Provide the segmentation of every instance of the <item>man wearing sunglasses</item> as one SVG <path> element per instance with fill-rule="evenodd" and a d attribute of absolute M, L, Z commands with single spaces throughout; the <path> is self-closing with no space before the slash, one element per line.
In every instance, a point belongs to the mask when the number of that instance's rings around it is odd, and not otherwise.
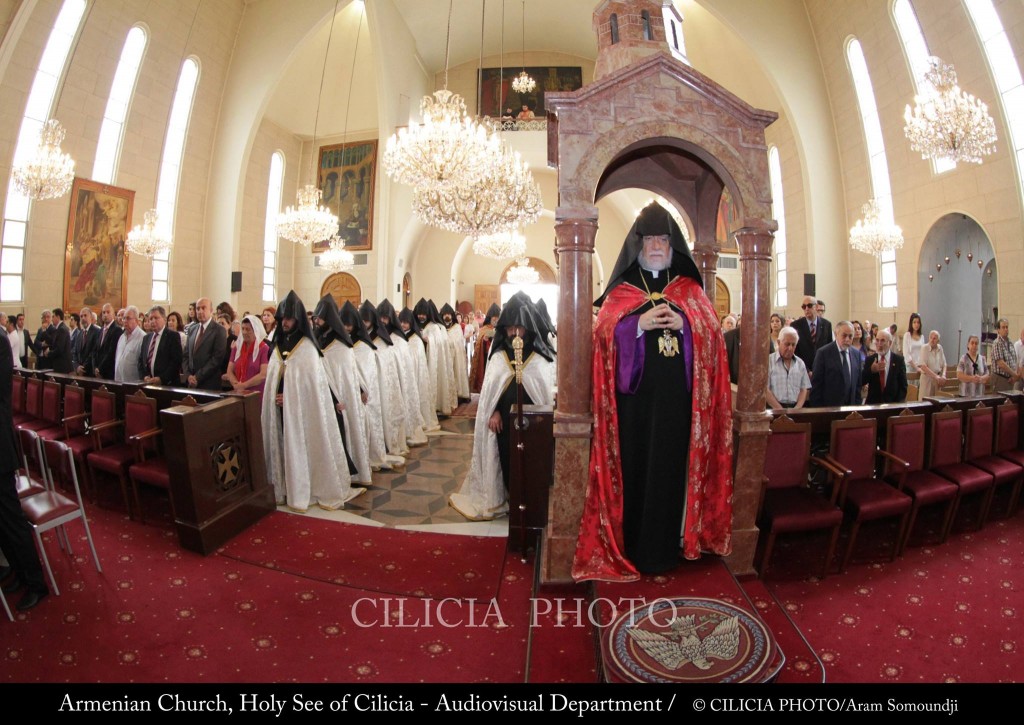
<path fill-rule="evenodd" d="M 802 303 L 803 317 L 794 321 L 792 326 L 798 333 L 798 340 L 796 354 L 804 363 L 809 373 L 813 370 L 814 360 L 817 350 L 833 341 L 832 325 L 828 320 L 818 315 L 816 310 L 817 300 L 812 296 L 804 296 Z"/>

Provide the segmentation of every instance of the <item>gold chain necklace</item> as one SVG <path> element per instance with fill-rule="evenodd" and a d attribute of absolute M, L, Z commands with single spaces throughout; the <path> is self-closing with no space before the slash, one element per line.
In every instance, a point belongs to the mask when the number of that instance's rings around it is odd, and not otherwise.
<path fill-rule="evenodd" d="M 677 336 L 667 328 L 662 330 L 662 335 L 658 341 L 659 354 L 668 357 L 673 357 L 679 353 L 679 341 Z M 656 306 L 655 302 L 664 299 L 665 295 L 661 292 L 651 292 L 643 274 L 643 268 L 640 268 L 641 279 L 647 293 L 648 300 L 652 305 L 652 309 Z M 666 288 L 671 284 L 672 280 L 670 273 L 666 284 Z"/>

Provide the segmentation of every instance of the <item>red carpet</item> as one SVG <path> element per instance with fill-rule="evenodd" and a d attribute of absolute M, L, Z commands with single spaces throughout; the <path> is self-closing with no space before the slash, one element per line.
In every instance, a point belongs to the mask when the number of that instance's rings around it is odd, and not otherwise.
<path fill-rule="evenodd" d="M 762 619 L 768 626 L 786 658 L 786 662 L 776 681 L 780 683 L 819 683 L 825 681 L 825 672 L 824 667 L 818 656 L 809 645 L 801 631 L 797 628 L 784 609 L 760 579 L 742 580 L 741 585 Z"/>
<path fill-rule="evenodd" d="M 528 681 L 534 683 L 599 683 L 594 631 L 588 616 L 589 602 L 586 585 L 548 585 L 543 587 L 534 595 L 532 620 L 533 624 Z"/>
<path fill-rule="evenodd" d="M 378 592 L 417 597 L 490 599 L 496 595 L 501 579 L 506 543 L 505 538 L 453 536 L 347 524 L 275 511 L 219 550 L 220 556 L 325 582 Z"/>

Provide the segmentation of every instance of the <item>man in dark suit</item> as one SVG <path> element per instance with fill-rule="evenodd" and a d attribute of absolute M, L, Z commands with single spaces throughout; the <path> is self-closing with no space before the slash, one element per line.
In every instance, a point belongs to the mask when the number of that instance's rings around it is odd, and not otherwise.
<path fill-rule="evenodd" d="M 180 382 L 180 371 L 182 359 L 182 350 L 179 336 L 175 333 L 165 334 L 166 322 L 166 310 L 161 306 L 153 306 L 148 313 L 150 331 L 144 338 L 141 346 L 138 364 L 139 375 L 145 383 L 152 385 L 177 386 Z"/>
<path fill-rule="evenodd" d="M 47 368 L 59 373 L 69 373 L 73 372 L 71 352 L 71 338 L 70 331 L 64 320 L 64 311 L 60 308 L 55 308 L 52 313 L 52 333 L 49 338 L 49 346 L 41 351 L 37 365 L 42 368 Z"/>
<path fill-rule="evenodd" d="M 813 370 L 815 356 L 817 351 L 832 342 L 833 333 L 831 323 L 823 317 L 818 316 L 816 308 L 817 300 L 811 296 L 804 296 L 802 306 L 804 317 L 793 321 L 792 326 L 799 334 L 796 354 L 805 364 L 808 371 Z"/>
<path fill-rule="evenodd" d="M 222 366 L 227 350 L 227 333 L 223 327 L 212 320 L 213 305 L 209 298 L 200 298 L 196 303 L 197 322 L 188 329 L 186 349 L 187 353 L 186 364 L 187 386 L 193 388 L 217 391 L 222 390 L 221 375 Z"/>
<path fill-rule="evenodd" d="M 80 315 L 81 334 L 79 338 L 78 365 L 75 371 L 80 375 L 92 375 L 91 367 L 93 357 L 98 349 L 101 337 L 101 329 L 96 323 L 95 316 L 91 308 L 86 307 L 81 310 Z"/>
<path fill-rule="evenodd" d="M 49 594 L 45 583 L 41 565 L 33 539 L 31 527 L 22 510 L 16 489 L 16 473 L 18 466 L 17 449 L 14 430 L 11 398 L 12 390 L 13 358 L 9 339 L 6 330 L 0 330 L 0 549 L 10 565 L 0 568 L 0 580 L 4 594 L 12 594 L 24 587 L 27 591 L 15 607 L 20 611 L 25 611 L 35 606 Z"/>
<path fill-rule="evenodd" d="M 20 359 L 21 367 L 28 368 L 28 352 L 33 346 L 33 341 L 29 331 L 24 329 L 25 321 L 25 317 L 24 313 L 18 313 L 16 321 L 17 334 L 21 335 L 21 350 L 22 354 Z"/>
<path fill-rule="evenodd" d="M 836 340 L 818 350 L 815 356 L 809 406 L 816 407 L 858 405 L 861 382 L 861 367 L 859 355 L 851 350 L 853 338 L 853 324 L 845 320 L 836 326 Z"/>
<path fill-rule="evenodd" d="M 70 329 L 71 341 L 71 356 L 72 370 L 77 369 L 81 361 L 79 356 L 81 349 L 80 341 L 82 337 L 81 319 L 79 313 L 70 312 L 66 321 Z"/>
<path fill-rule="evenodd" d="M 51 310 L 46 309 L 41 312 L 41 323 L 36 335 L 34 343 L 32 343 L 32 349 L 37 359 L 36 368 L 45 368 L 50 367 L 41 359 L 46 357 L 52 342 L 55 331 L 53 323 Z"/>
<path fill-rule="evenodd" d="M 875 340 L 877 352 L 866 357 L 860 385 L 868 385 L 868 392 L 865 403 L 871 405 L 905 401 L 908 388 L 904 358 L 892 349 L 892 337 L 887 329 L 879 329 Z"/>
<path fill-rule="evenodd" d="M 97 377 L 112 380 L 114 379 L 117 344 L 123 330 L 115 322 L 115 313 L 113 308 L 109 303 L 103 305 L 101 313 L 103 326 L 101 330 L 99 343 L 93 353 L 87 374 Z"/>

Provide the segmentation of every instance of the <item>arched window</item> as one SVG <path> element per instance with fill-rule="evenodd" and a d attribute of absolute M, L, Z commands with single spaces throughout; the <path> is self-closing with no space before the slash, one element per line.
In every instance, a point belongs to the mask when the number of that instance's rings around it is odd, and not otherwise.
<path fill-rule="evenodd" d="M 164 230 L 173 235 L 181 167 L 183 162 L 187 132 L 200 71 L 198 59 L 189 56 L 183 63 L 169 117 L 157 188 L 156 205 L 160 225 Z M 169 288 L 169 252 L 154 257 L 152 295 L 153 301 L 170 301 Z"/>
<path fill-rule="evenodd" d="M 780 309 L 788 306 L 787 245 L 784 200 L 780 159 L 777 147 L 772 146 L 769 151 L 769 169 L 772 198 L 772 213 L 778 224 L 778 229 L 775 235 L 774 242 L 776 274 L 775 279 L 776 283 L 775 306 Z"/>
<path fill-rule="evenodd" d="M 644 10 L 641 12 L 642 28 L 642 36 L 644 40 L 653 40 L 651 28 L 649 11 Z"/>
<path fill-rule="evenodd" d="M 58 88 L 65 72 L 73 42 L 79 31 L 87 5 L 86 0 L 65 0 L 57 16 L 38 65 L 25 108 L 13 157 L 13 166 L 25 162 L 35 150 L 40 131 L 53 112 Z M 12 177 L 9 182 L 4 208 L 2 234 L 0 238 L 0 302 L 18 301 L 23 300 L 24 269 L 27 235 L 27 224 L 30 213 L 31 201 L 17 190 Z"/>
<path fill-rule="evenodd" d="M 272 154 L 270 168 L 265 220 L 262 298 L 264 302 L 276 302 L 278 298 L 276 291 L 276 280 L 278 245 L 277 218 L 281 208 L 284 173 L 284 156 L 279 150 Z"/>
<path fill-rule="evenodd" d="M 892 196 L 885 148 L 873 88 L 862 47 L 857 39 L 851 38 L 847 45 L 847 57 L 857 96 L 868 154 L 872 196 L 877 202 L 882 222 L 894 223 Z M 884 308 L 896 308 L 898 299 L 897 292 L 896 257 L 895 252 L 885 252 L 880 257 L 880 292 L 879 307 Z"/>
<path fill-rule="evenodd" d="M 915 12 L 910 0 L 895 0 L 892 6 L 892 14 L 911 73 L 916 93 L 920 94 L 931 90 L 930 84 L 925 80 L 925 75 L 929 69 L 929 61 L 930 53 Z M 956 168 L 956 163 L 949 159 L 932 160 L 933 172 L 940 173 Z"/>
<path fill-rule="evenodd" d="M 113 185 L 122 144 L 125 124 L 139 73 L 148 38 L 144 28 L 137 25 L 128 32 L 113 80 L 99 136 L 92 174 L 92 180 Z"/>
<path fill-rule="evenodd" d="M 619 41 L 619 32 L 617 14 L 613 13 L 610 17 L 610 29 L 611 43 L 616 45 Z"/>

